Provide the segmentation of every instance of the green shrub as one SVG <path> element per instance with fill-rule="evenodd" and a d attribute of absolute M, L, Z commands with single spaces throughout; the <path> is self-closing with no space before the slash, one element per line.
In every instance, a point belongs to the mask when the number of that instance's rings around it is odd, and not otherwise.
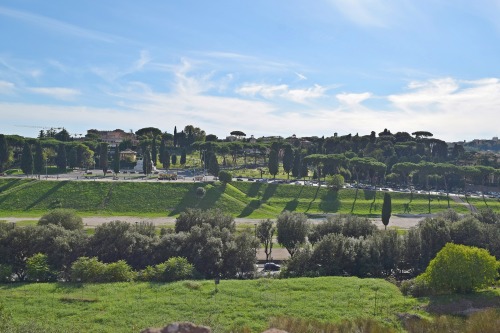
<path fill-rule="evenodd" d="M 424 280 L 420 279 L 409 279 L 411 280 L 406 280 L 401 282 L 400 289 L 403 295 L 417 297 L 422 297 L 427 296 L 431 294 L 431 290 L 430 290 L 428 285 Z"/>
<path fill-rule="evenodd" d="M 436 256 L 430 263 L 424 273 L 416 278 L 426 282 L 434 291 L 443 291 L 464 293 L 468 293 L 480 288 L 485 287 L 492 284 L 498 275 L 498 264 L 495 257 L 491 256 L 487 250 L 463 245 L 448 243 L 438 252 Z"/>
<path fill-rule="evenodd" d="M 339 174 L 335 174 L 335 175 L 328 177 L 327 178 L 327 184 L 328 188 L 332 189 L 332 190 L 336 191 L 340 190 L 343 186 L 345 181 L 343 176 Z"/>
<path fill-rule="evenodd" d="M 12 276 L 13 272 L 12 270 L 12 266 L 3 264 L 0 264 L 0 283 L 9 282 L 13 281 L 12 280 Z"/>
<path fill-rule="evenodd" d="M 107 282 L 125 282 L 129 281 L 133 279 L 134 273 L 131 267 L 123 260 L 118 261 L 113 263 L 105 264 L 106 268 L 104 274 L 104 280 Z"/>
<path fill-rule="evenodd" d="M 222 171 L 219 172 L 218 176 L 220 181 L 224 183 L 230 183 L 232 180 L 232 174 L 230 172 L 222 170 Z"/>
<path fill-rule="evenodd" d="M 196 190 L 196 194 L 199 198 L 203 198 L 205 196 L 206 192 L 205 188 L 201 187 L 198 187 Z"/>
<path fill-rule="evenodd" d="M 63 227 L 68 230 L 74 230 L 83 229 L 84 226 L 82 218 L 76 214 L 74 210 L 68 209 L 55 209 L 42 216 L 38 222 L 38 225 L 44 225 L 55 224 Z"/>
<path fill-rule="evenodd" d="M 41 253 L 37 253 L 27 259 L 26 263 L 27 279 L 30 281 L 45 282 L 54 279 L 54 274 L 52 274 L 51 270 L 48 263 L 48 256 Z"/>
<path fill-rule="evenodd" d="M 182 257 L 173 257 L 164 262 L 163 279 L 166 282 L 170 282 L 189 279 L 193 277 L 194 270 L 194 266 L 190 263 L 189 263 L 187 259 Z"/>
<path fill-rule="evenodd" d="M 85 257 L 80 257 L 72 264 L 71 269 L 71 280 L 75 282 L 103 282 L 105 276 L 106 264 L 102 263 L 95 257 L 91 258 Z"/>

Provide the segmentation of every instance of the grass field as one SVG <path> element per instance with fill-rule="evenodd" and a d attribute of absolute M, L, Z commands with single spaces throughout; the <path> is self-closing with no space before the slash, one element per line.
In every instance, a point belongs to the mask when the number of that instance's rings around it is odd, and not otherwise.
<path fill-rule="evenodd" d="M 53 208 L 72 208 L 84 216 L 96 215 L 135 216 L 153 217 L 158 216 L 176 216 L 187 208 L 218 208 L 234 216 L 260 219 L 265 218 L 274 218 L 281 212 L 285 210 L 303 212 L 309 214 L 340 213 L 346 214 L 352 212 L 357 215 L 372 216 L 380 215 L 383 199 L 383 192 L 360 190 L 355 201 L 355 189 L 345 189 L 337 192 L 322 188 L 309 186 L 285 185 L 245 182 L 235 182 L 225 185 L 218 183 L 209 184 L 205 183 L 121 182 L 49 181 L 26 179 L 0 179 L 0 216 L 39 216 Z M 410 205 L 412 214 L 424 214 L 429 212 L 427 194 L 414 194 Z M 404 205 L 410 202 L 410 193 L 392 193 L 392 214 L 405 213 Z M 432 196 L 431 212 L 435 213 L 447 209 L 446 196 Z M 467 213 L 467 207 L 450 201 L 450 207 L 461 213 Z M 500 211 L 500 202 L 489 199 L 486 204 L 496 211 Z M 207 194 L 202 198 L 196 197 L 196 189 L 201 186 L 205 188 Z M 468 199 L 480 208 L 486 206 L 482 199 Z"/>
<path fill-rule="evenodd" d="M 403 297 L 396 286 L 380 279 L 364 279 L 340 277 L 239 280 L 221 280 L 216 293 L 214 281 L 189 281 L 166 284 L 136 283 L 88 284 L 84 285 L 53 283 L 0 285 L 0 303 L 10 312 L 17 323 L 32 321 L 51 327 L 59 327 L 64 332 L 137 332 L 146 327 L 160 327 L 175 321 L 188 321 L 211 326 L 214 332 L 226 332 L 231 329 L 247 327 L 253 332 L 262 332 L 268 325 L 271 318 L 279 316 L 314 319 L 324 322 L 337 322 L 343 319 L 350 319 L 371 317 L 392 327 L 397 327 L 396 313 L 410 312 L 415 314 L 418 303 L 416 299 Z"/>

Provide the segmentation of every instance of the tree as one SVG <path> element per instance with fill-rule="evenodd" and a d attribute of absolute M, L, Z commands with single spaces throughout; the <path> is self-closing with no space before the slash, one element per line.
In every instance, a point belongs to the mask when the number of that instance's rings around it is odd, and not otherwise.
<path fill-rule="evenodd" d="M 164 169 L 168 170 L 170 166 L 171 159 L 169 151 L 166 149 L 165 148 L 165 153 L 164 160 L 162 164 L 163 164 Z"/>
<path fill-rule="evenodd" d="M 162 133 L 160 129 L 152 127 L 145 127 L 147 128 L 142 128 L 135 132 L 136 135 L 139 136 L 146 136 L 152 138 L 161 135 Z"/>
<path fill-rule="evenodd" d="M 494 282 L 498 275 L 498 269 L 499 265 L 494 256 L 490 255 L 487 250 L 463 245 L 448 243 L 444 247 L 429 264 L 425 272 L 417 278 L 422 280 L 429 284 L 430 287 L 437 291 L 447 291 L 463 293 L 469 293 L 477 289 L 489 286 Z"/>
<path fill-rule="evenodd" d="M 153 136 L 151 152 L 152 162 L 155 167 L 157 163 L 158 152 L 157 151 L 156 136 Z"/>
<path fill-rule="evenodd" d="M 51 280 L 53 277 L 50 267 L 48 263 L 48 258 L 46 254 L 38 253 L 27 259 L 26 264 L 27 280 L 34 282 L 45 282 Z"/>
<path fill-rule="evenodd" d="M 166 139 L 162 137 L 160 144 L 159 151 L 159 161 L 163 166 L 165 165 L 165 161 L 166 143 Z"/>
<path fill-rule="evenodd" d="M 268 261 L 270 257 L 272 252 L 273 242 L 273 237 L 276 229 L 272 220 L 268 219 L 258 224 L 256 231 L 258 240 L 264 245 L 264 251 L 266 255 L 266 261 Z"/>
<path fill-rule="evenodd" d="M 42 174 L 43 170 L 43 163 L 44 159 L 43 148 L 42 148 L 40 140 L 37 140 L 37 141 L 35 145 L 34 164 L 34 172 L 39 176 Z"/>
<path fill-rule="evenodd" d="M 298 248 L 299 245 L 304 243 L 308 232 L 308 225 L 307 216 L 302 213 L 284 211 L 278 216 L 276 225 L 278 236 L 278 243 L 282 245 L 287 249 L 291 256 L 293 256 Z"/>
<path fill-rule="evenodd" d="M 60 141 L 67 142 L 71 140 L 70 134 L 69 134 L 67 130 L 63 128 L 60 132 L 56 133 L 54 136 L 55 139 Z"/>
<path fill-rule="evenodd" d="M 343 187 L 344 183 L 344 178 L 342 175 L 338 174 L 332 176 L 328 179 L 327 184 L 328 188 L 334 190 L 334 191 L 338 191 Z"/>
<path fill-rule="evenodd" d="M 181 165 L 185 165 L 186 163 L 186 149 L 183 149 L 181 153 L 180 162 Z"/>
<path fill-rule="evenodd" d="M 77 215 L 75 211 L 70 209 L 55 209 L 43 215 L 38 222 L 38 225 L 50 225 L 48 224 L 58 225 L 68 230 L 82 230 L 84 226 L 83 222 L 81 217 Z"/>
<path fill-rule="evenodd" d="M 152 165 L 151 154 L 149 150 L 150 149 L 146 149 L 145 153 L 144 151 L 143 162 L 143 172 L 145 175 L 149 175 L 152 171 Z"/>
<path fill-rule="evenodd" d="M 172 154 L 171 159 L 172 165 L 176 165 L 177 163 L 177 156 L 174 152 L 174 154 Z"/>
<path fill-rule="evenodd" d="M 22 170 L 24 174 L 29 175 L 33 173 L 33 157 L 31 149 L 31 147 L 28 142 L 25 142 L 23 149 L 21 160 L 21 170 Z"/>
<path fill-rule="evenodd" d="M 115 149 L 113 159 L 113 172 L 116 174 L 118 174 L 120 170 L 120 151 L 118 146 L 115 146 Z"/>
<path fill-rule="evenodd" d="M 219 180 L 224 183 L 230 183 L 232 180 L 232 175 L 229 171 L 221 170 L 218 175 Z"/>
<path fill-rule="evenodd" d="M 278 153 L 276 150 L 272 149 L 270 152 L 269 156 L 268 165 L 269 173 L 275 178 L 278 173 L 279 169 Z"/>
<path fill-rule="evenodd" d="M 164 264 L 160 264 L 163 269 L 162 276 L 162 281 L 166 282 L 170 282 L 189 279 L 193 278 L 194 270 L 194 266 L 190 263 L 189 263 L 187 259 L 182 257 L 172 257 L 167 260 Z"/>
<path fill-rule="evenodd" d="M 104 142 L 103 141 L 100 145 L 100 149 L 99 160 L 100 167 L 103 171 L 104 175 L 106 175 L 109 166 L 108 157 L 108 144 Z"/>
<path fill-rule="evenodd" d="M 218 175 L 220 170 L 216 154 L 212 152 L 209 155 L 208 172 L 214 176 L 216 176 Z"/>
<path fill-rule="evenodd" d="M 61 172 L 66 172 L 67 164 L 66 148 L 65 144 L 62 143 L 58 145 L 56 163 L 57 167 L 60 173 Z"/>
<path fill-rule="evenodd" d="M 392 205 L 391 198 L 390 194 L 386 192 L 384 195 L 382 210 L 382 222 L 384 225 L 386 230 L 390 220 L 392 209 Z"/>
<path fill-rule="evenodd" d="M 0 134 L 0 172 L 3 172 L 7 165 L 10 159 L 10 153 L 6 138 L 4 134 Z"/>
<path fill-rule="evenodd" d="M 292 176 L 296 178 L 300 178 L 302 175 L 301 176 L 302 162 L 302 158 L 301 154 L 300 149 L 296 149 L 294 153 L 294 158 L 292 170 Z"/>
<path fill-rule="evenodd" d="M 287 174 L 287 178 L 289 179 L 290 172 L 292 171 L 294 159 L 294 153 L 291 145 L 287 144 L 284 149 L 283 162 L 283 168 L 284 170 Z"/>
<path fill-rule="evenodd" d="M 235 131 L 230 132 L 230 135 L 235 136 L 239 138 L 242 138 L 246 136 L 246 134 L 244 132 L 237 130 Z"/>

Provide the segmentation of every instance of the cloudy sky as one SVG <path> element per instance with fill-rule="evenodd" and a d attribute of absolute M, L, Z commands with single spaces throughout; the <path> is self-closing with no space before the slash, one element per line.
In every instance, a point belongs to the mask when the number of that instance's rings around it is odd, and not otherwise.
<path fill-rule="evenodd" d="M 128 131 L 153 126 L 172 133 L 175 125 L 178 129 L 190 124 L 223 138 L 234 129 L 257 137 L 265 135 L 298 136 L 379 132 L 386 128 L 394 132 L 424 130 L 433 132 L 435 137 L 451 141 L 491 138 L 500 134 L 500 0 L 254 0 L 250 1 L 98 0 L 75 1 L 1 0 L 0 6 L 0 133 L 35 137 L 41 127 L 65 127 L 71 134 L 85 134 L 87 129 L 112 130 L 118 128 Z"/>

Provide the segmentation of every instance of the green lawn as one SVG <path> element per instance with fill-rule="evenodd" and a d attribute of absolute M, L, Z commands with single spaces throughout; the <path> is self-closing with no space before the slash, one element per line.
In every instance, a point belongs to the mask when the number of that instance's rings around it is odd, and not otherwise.
<path fill-rule="evenodd" d="M 355 190 L 345 189 L 337 192 L 322 188 L 307 186 L 270 184 L 250 182 L 235 182 L 225 185 L 218 183 L 209 184 L 205 183 L 129 182 L 49 181 L 26 179 L 0 179 L 0 216 L 40 216 L 50 209 L 62 207 L 75 209 L 80 215 L 143 216 L 147 217 L 164 216 L 176 216 L 187 208 L 218 208 L 236 217 L 245 217 L 258 219 L 274 218 L 284 210 L 303 212 L 309 214 L 339 213 L 348 214 L 352 210 L 355 215 L 376 216 L 381 214 L 383 192 L 359 190 L 355 201 Z M 410 202 L 411 214 L 424 214 L 429 212 L 427 194 L 414 194 L 411 203 L 409 193 L 392 193 L 392 214 L 405 213 L 404 205 Z M 431 214 L 447 209 L 446 196 L 432 196 Z M 450 201 L 450 207 L 461 213 L 467 213 L 467 207 Z M 496 200 L 488 199 L 487 204 L 496 211 L 500 211 L 500 203 Z M 207 194 L 202 198 L 197 197 L 196 189 L 201 186 L 205 188 Z M 486 204 L 480 199 L 470 199 L 479 209 Z"/>
<path fill-rule="evenodd" d="M 188 321 L 211 326 L 214 332 L 227 332 L 231 329 L 247 327 L 253 332 L 263 332 L 272 317 L 281 316 L 314 319 L 324 322 L 337 322 L 343 319 L 350 319 L 371 317 L 390 326 L 397 326 L 396 313 L 413 312 L 418 304 L 416 299 L 403 297 L 396 286 L 383 280 L 336 277 L 316 278 L 239 280 L 222 280 L 218 286 L 218 293 L 214 292 L 214 281 L 196 281 L 167 284 L 137 283 L 87 284 L 82 285 L 53 283 L 0 285 L 0 301 L 18 323 L 32 321 L 51 327 L 60 327 L 61 331 L 94 332 L 137 332 L 146 327 L 160 327 L 175 321 Z"/>

